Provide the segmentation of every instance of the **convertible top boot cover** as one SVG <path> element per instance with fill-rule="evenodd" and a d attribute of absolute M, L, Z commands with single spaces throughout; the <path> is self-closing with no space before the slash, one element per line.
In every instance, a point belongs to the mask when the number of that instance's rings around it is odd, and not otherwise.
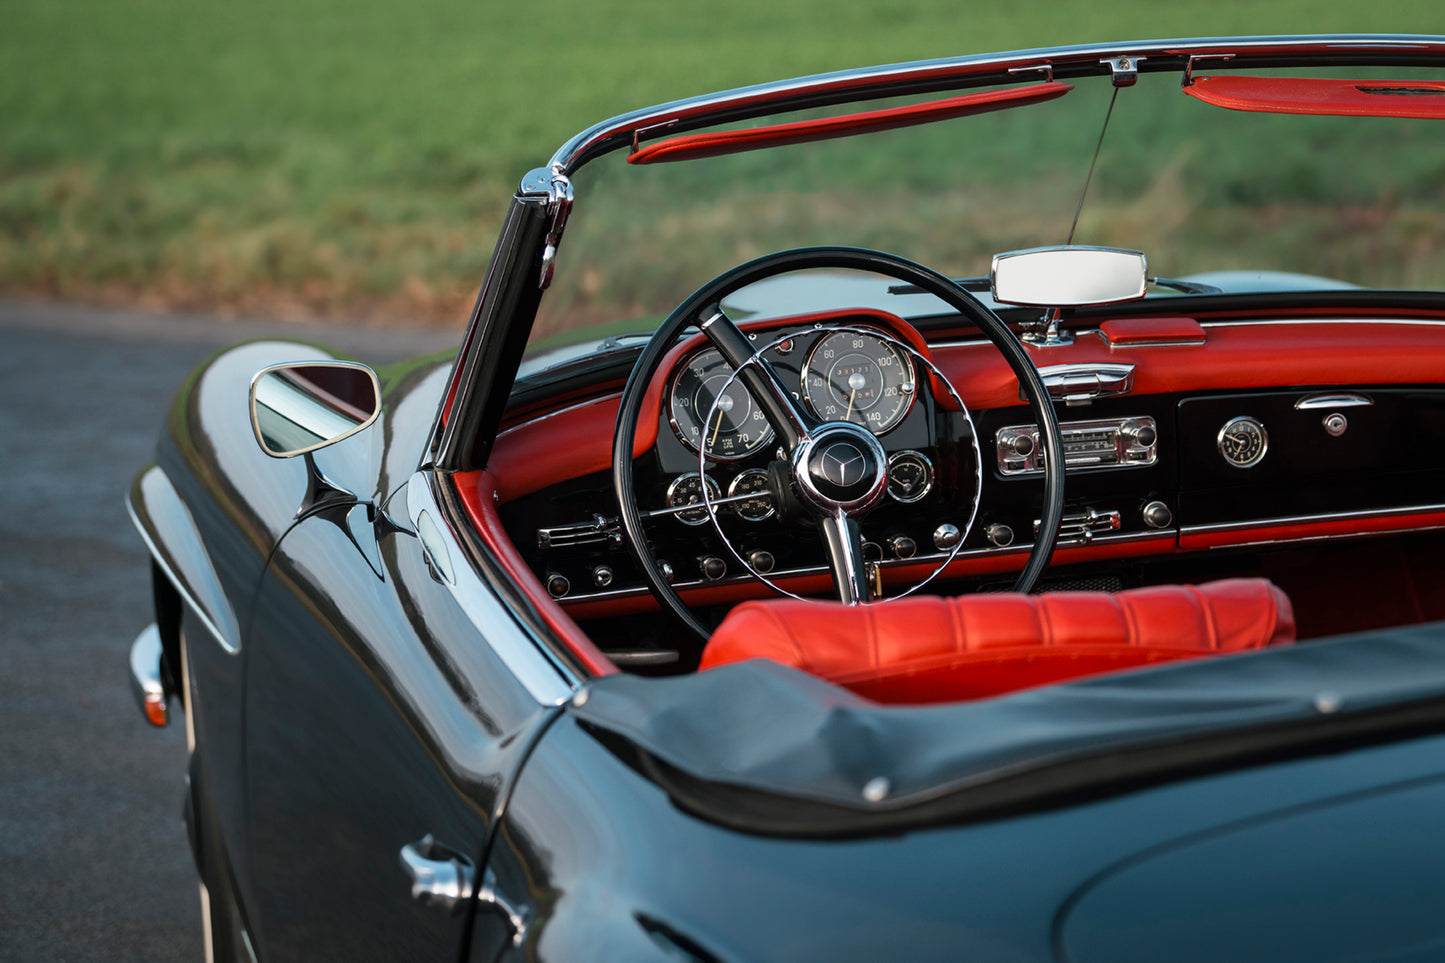
<path fill-rule="evenodd" d="M 1008 592 L 949 598 L 920 596 L 883 604 L 850 607 L 837 603 L 780 599 L 746 602 L 733 609 L 708 642 L 701 659 L 701 669 L 762 657 L 805 671 L 884 703 L 927 703 L 973 699 L 1125 668 L 1292 643 L 1295 637 L 1294 615 L 1288 597 L 1265 579 L 1229 579 L 1196 586 L 1166 585 L 1119 592 L 1055 592 L 1032 596 Z"/>

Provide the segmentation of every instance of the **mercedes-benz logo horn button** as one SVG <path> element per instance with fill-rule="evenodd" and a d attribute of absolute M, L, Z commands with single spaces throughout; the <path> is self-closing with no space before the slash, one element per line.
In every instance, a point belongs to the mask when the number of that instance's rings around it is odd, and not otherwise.
<path fill-rule="evenodd" d="M 877 467 L 867 452 L 854 442 L 847 440 L 839 440 L 819 447 L 810 458 L 809 471 L 811 481 L 820 494 L 831 499 L 847 501 L 860 497 L 871 487 Z"/>

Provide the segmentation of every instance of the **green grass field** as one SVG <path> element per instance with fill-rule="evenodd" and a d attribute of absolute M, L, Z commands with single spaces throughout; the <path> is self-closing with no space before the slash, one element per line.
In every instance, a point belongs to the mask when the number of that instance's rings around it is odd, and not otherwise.
<path fill-rule="evenodd" d="M 224 5 L 173 0 L 8 0 L 0 36 L 0 292 L 285 316 L 461 322 L 494 241 L 504 203 L 518 177 L 574 131 L 604 117 L 666 99 L 820 70 L 973 52 L 1123 38 L 1295 32 L 1435 32 L 1445 28 L 1438 0 L 1390 0 L 1372 5 L 1324 0 L 1177 2 L 1038 0 L 989 5 L 921 0 L 852 5 L 814 0 L 524 4 L 447 0 L 413 2 L 266 0 Z"/>

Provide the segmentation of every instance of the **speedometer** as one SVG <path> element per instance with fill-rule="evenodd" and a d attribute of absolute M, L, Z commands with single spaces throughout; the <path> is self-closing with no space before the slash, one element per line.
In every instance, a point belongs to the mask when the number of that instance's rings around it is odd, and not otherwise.
<path fill-rule="evenodd" d="M 716 349 L 707 349 L 694 357 L 678 371 L 671 387 L 669 403 L 670 420 L 678 437 L 694 451 L 704 448 L 711 459 L 726 461 L 741 459 L 761 449 L 772 439 L 773 433 L 764 413 L 741 382 L 735 379 L 719 396 L 732 371 Z"/>
<path fill-rule="evenodd" d="M 908 412 L 916 392 L 913 366 L 903 352 L 882 338 L 865 332 L 846 330 L 829 333 L 815 344 L 807 359 L 803 380 L 804 397 L 814 414 L 828 421 L 848 421 L 868 428 L 875 434 L 883 434 L 899 424 Z"/>

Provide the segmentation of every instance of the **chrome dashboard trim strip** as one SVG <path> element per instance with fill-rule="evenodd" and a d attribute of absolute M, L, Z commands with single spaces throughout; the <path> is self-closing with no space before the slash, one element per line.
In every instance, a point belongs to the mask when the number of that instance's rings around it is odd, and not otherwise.
<path fill-rule="evenodd" d="M 1204 328 L 1319 325 L 1388 325 L 1436 327 L 1445 326 L 1445 319 L 1404 318 L 1400 319 L 1384 318 L 1315 318 L 1311 319 L 1263 319 L 1232 321 L 1203 321 L 1199 322 Z"/>
<path fill-rule="evenodd" d="M 1083 548 L 1151 541 L 1174 541 L 1176 534 L 1172 528 L 1151 532 L 1095 537 L 1088 546 L 1060 544 L 1059 548 Z M 565 607 L 601 601 L 609 601 L 646 596 L 650 594 L 645 587 L 637 586 L 583 595 L 571 595 L 557 600 Z M 1000 548 L 975 549 L 959 551 L 953 561 L 1014 555 L 1026 555 L 1032 550 L 1033 542 L 1024 542 Z M 734 576 L 714 581 L 698 580 L 674 583 L 673 588 L 679 591 L 705 587 L 723 587 L 757 583 L 750 576 Z M 884 570 L 907 566 L 937 563 L 947 558 L 949 553 L 937 552 L 917 555 L 907 559 L 888 559 L 879 563 Z M 783 570 L 769 574 L 776 579 L 830 575 L 830 570 L 825 565 Z"/>
<path fill-rule="evenodd" d="M 1341 521 L 1430 513 L 1445 512 L 1445 503 L 1379 509 L 1269 518 L 1244 521 L 1180 527 L 1180 535 L 1247 530 L 1261 527 Z M 1292 541 L 1296 539 L 1277 540 L 1277 541 Z"/>
<path fill-rule="evenodd" d="M 431 473 L 418 471 L 409 478 L 406 488 L 406 505 L 413 532 L 420 532 L 419 521 L 424 514 L 435 523 L 431 536 L 435 543 L 433 550 L 443 549 L 450 558 L 462 560 L 451 567 L 452 582 L 444 585 L 482 636 L 536 701 L 542 705 L 560 705 L 569 699 L 579 682 L 546 652 L 546 644 L 515 617 L 508 607 L 488 590 L 471 564 L 440 509 L 430 484 Z"/>

